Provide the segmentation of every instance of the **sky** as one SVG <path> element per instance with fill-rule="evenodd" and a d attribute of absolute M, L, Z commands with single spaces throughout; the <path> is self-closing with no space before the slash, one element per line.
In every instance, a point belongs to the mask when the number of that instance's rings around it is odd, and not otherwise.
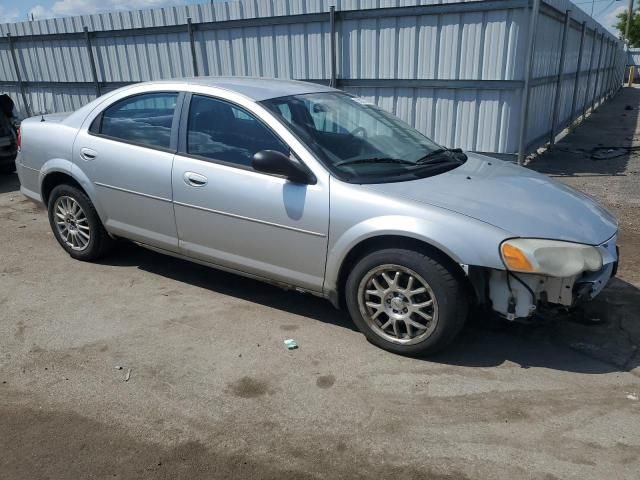
<path fill-rule="evenodd" d="M 27 20 L 32 13 L 35 19 L 39 19 L 105 12 L 105 11 L 150 8 L 187 3 L 202 3 L 202 0 L 59 0 L 0 0 L 0 23 L 14 22 Z M 595 0 L 593 12 L 595 19 L 616 34 L 613 28 L 617 13 L 626 9 L 627 0 Z M 575 5 L 590 14 L 591 12 L 592 0 L 574 0 Z"/>

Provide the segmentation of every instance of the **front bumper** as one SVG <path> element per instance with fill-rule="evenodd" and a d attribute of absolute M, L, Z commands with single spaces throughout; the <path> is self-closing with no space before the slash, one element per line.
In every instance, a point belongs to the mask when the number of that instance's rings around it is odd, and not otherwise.
<path fill-rule="evenodd" d="M 570 307 L 581 301 L 593 299 L 604 289 L 608 282 L 616 274 L 618 261 L 617 234 L 598 246 L 603 259 L 603 266 L 598 272 L 586 272 L 572 277 L 560 278 L 534 274 L 513 273 L 502 270 L 491 270 L 489 276 L 489 292 L 492 308 L 499 314 L 510 320 L 529 317 L 541 306 L 550 304 Z"/>
<path fill-rule="evenodd" d="M 617 272 L 619 260 L 619 250 L 617 246 L 617 233 L 612 238 L 600 245 L 598 247 L 603 258 L 603 268 L 597 272 L 585 272 L 581 277 L 577 279 L 574 285 L 574 301 L 593 299 L 602 291 L 608 282 Z"/>

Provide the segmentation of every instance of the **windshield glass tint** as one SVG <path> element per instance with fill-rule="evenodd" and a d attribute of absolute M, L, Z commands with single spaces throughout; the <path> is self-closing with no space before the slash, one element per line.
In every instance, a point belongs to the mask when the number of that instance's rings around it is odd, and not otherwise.
<path fill-rule="evenodd" d="M 367 104 L 349 95 L 335 92 L 328 92 L 275 98 L 262 102 L 275 114 L 339 177 L 352 182 L 375 182 L 413 179 L 445 171 L 461 164 L 463 160 L 444 149 L 396 117 L 371 104 Z"/>

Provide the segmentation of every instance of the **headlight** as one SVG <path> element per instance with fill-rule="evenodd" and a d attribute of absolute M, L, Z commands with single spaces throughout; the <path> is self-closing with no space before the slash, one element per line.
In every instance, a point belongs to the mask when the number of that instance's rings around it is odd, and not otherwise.
<path fill-rule="evenodd" d="M 519 238 L 504 241 L 500 246 L 500 250 L 503 261 L 508 270 L 518 272 L 533 273 L 557 277 L 570 277 L 586 271 L 597 271 L 601 269 L 603 264 L 602 256 L 596 247 L 568 242 L 551 240 L 533 239 L 525 239 Z"/>

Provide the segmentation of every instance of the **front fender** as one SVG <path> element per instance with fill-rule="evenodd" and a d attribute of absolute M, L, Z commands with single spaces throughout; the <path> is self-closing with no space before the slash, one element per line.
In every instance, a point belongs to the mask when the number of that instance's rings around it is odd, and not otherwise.
<path fill-rule="evenodd" d="M 331 239 L 328 252 L 325 279 L 325 292 L 336 291 L 341 266 L 350 251 L 362 242 L 371 238 L 393 235 L 415 239 L 426 243 L 440 250 L 457 263 L 500 269 L 504 268 L 499 253 L 499 245 L 503 240 L 513 235 L 496 227 L 462 215 L 451 212 L 443 212 L 431 211 L 428 219 L 399 215 L 388 215 L 369 218 L 354 225 L 334 239 Z"/>

